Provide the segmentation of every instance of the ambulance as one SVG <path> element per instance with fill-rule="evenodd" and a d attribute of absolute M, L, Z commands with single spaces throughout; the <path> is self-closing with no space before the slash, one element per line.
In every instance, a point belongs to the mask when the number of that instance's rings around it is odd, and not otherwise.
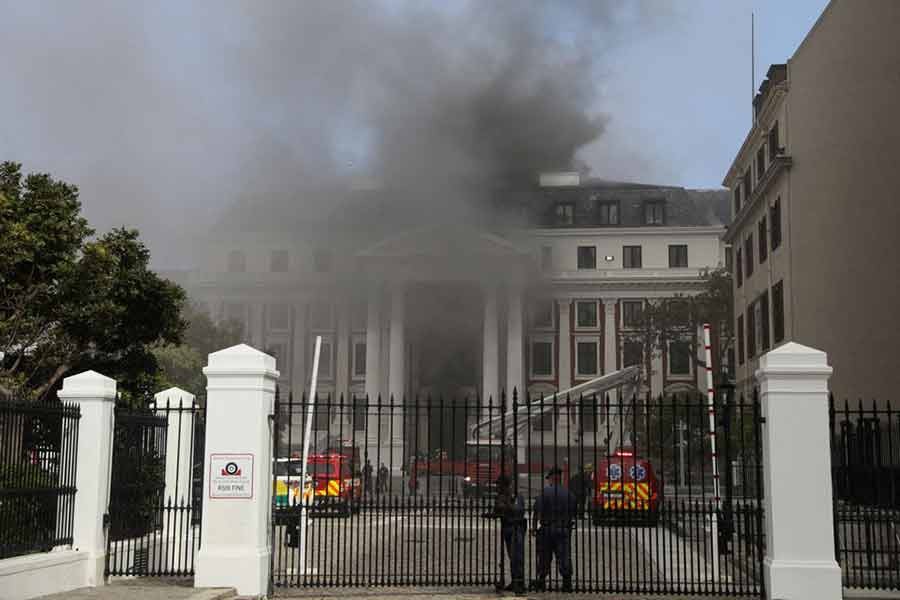
<path fill-rule="evenodd" d="M 354 476 L 351 470 L 352 458 L 344 454 L 330 453 L 310 454 L 307 464 L 307 486 L 301 486 L 302 459 L 298 457 L 284 458 L 277 459 L 275 467 L 276 473 L 276 507 L 282 508 L 298 506 L 304 499 L 309 500 L 307 496 L 312 495 L 312 505 L 311 514 L 331 513 L 345 515 L 358 512 L 362 501 L 362 482 L 358 475 Z"/>
<path fill-rule="evenodd" d="M 639 456 L 629 447 L 619 448 L 612 456 L 600 461 L 595 473 L 595 490 L 592 509 L 592 517 L 595 525 L 601 524 L 606 520 L 617 518 L 645 521 L 650 524 L 656 524 L 658 520 L 663 498 L 663 482 L 658 476 L 649 460 Z"/>

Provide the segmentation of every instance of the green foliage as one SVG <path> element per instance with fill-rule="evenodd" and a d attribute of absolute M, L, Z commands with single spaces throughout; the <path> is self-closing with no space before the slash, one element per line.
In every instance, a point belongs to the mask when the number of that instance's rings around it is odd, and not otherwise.
<path fill-rule="evenodd" d="M 81 214 L 77 188 L 54 180 L 47 174 L 33 174 L 23 178 L 20 165 L 8 162 L 0 164 L 0 350 L 7 355 L 0 369 L 0 395 L 10 395 L 13 386 L 23 388 L 36 398 L 50 391 L 64 375 L 74 370 L 94 369 L 118 380 L 120 389 L 136 402 L 154 389 L 159 365 L 150 347 L 159 343 L 179 343 L 185 326 L 180 314 L 186 296 L 179 286 L 161 278 L 149 269 L 150 254 L 134 230 L 116 229 L 96 239 Z"/>
<path fill-rule="evenodd" d="M 184 318 L 187 323 L 182 344 L 160 344 L 154 347 L 153 353 L 160 367 L 160 387 L 165 388 L 176 386 L 200 397 L 204 396 L 205 384 L 201 369 L 206 363 L 208 354 L 239 343 L 242 338 L 242 325 L 235 321 L 228 321 L 218 324 L 204 311 L 195 305 L 187 304 L 184 311 Z"/>

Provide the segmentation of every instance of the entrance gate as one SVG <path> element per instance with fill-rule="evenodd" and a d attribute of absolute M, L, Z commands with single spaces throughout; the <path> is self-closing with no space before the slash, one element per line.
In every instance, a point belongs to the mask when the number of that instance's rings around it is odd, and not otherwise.
<path fill-rule="evenodd" d="M 116 405 L 109 508 L 105 519 L 107 530 L 106 576 L 193 576 L 194 561 L 200 540 L 205 413 L 197 403 L 188 405 L 167 403 L 154 409 L 133 409 Z"/>
<path fill-rule="evenodd" d="M 443 586 L 489 588 L 511 582 L 497 518 L 492 518 L 495 479 L 506 473 L 525 501 L 530 535 L 534 500 L 541 492 L 546 471 L 555 465 L 563 470 L 562 482 L 580 498 L 570 537 L 574 590 L 584 592 L 764 595 L 762 560 L 764 553 L 760 406 L 757 398 L 721 398 L 714 409 L 715 432 L 709 430 L 709 410 L 702 396 L 658 398 L 621 397 L 620 392 L 605 396 L 552 397 L 521 404 L 514 394 L 505 412 L 496 401 L 450 402 L 440 398 L 415 398 L 406 402 L 320 397 L 314 401 L 309 467 L 311 500 L 304 504 L 300 458 L 308 405 L 307 398 L 275 403 L 272 544 L 272 582 L 274 587 L 391 586 Z M 525 535 L 525 582 L 536 578 L 536 537 Z M 715 497 L 715 479 L 709 440 L 714 434 L 718 441 L 717 472 L 722 474 L 721 499 Z M 561 582 L 554 563 L 546 588 L 559 590 Z M 461 419 L 468 425 L 463 436 L 457 427 L 441 427 Z"/>

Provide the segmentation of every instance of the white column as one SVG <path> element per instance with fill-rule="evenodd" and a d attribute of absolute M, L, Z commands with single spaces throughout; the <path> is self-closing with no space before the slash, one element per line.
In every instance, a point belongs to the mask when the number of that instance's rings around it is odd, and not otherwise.
<path fill-rule="evenodd" d="M 498 309 L 498 292 L 495 286 L 489 286 L 484 289 L 483 351 L 482 380 L 482 405 L 485 406 L 492 401 L 496 403 L 500 401 L 499 378 L 499 332 Z"/>
<path fill-rule="evenodd" d="M 571 333 L 571 300 L 562 298 L 559 302 L 559 322 L 558 363 L 559 367 L 558 380 L 558 390 L 562 391 L 572 387 L 572 363 L 571 350 L 572 346 Z"/>
<path fill-rule="evenodd" d="M 269 579 L 272 476 L 272 426 L 269 417 L 274 409 L 274 393 L 278 375 L 274 358 L 242 344 L 210 354 L 208 366 L 202 370 L 207 377 L 206 441 L 204 450 L 205 482 L 202 521 L 203 541 L 197 557 L 195 587 L 235 587 L 239 595 L 262 596 L 267 593 Z"/>
<path fill-rule="evenodd" d="M 81 417 L 79 425 L 75 500 L 73 530 L 73 548 L 88 553 L 86 580 L 88 586 L 103 585 L 106 542 L 103 522 L 109 503 L 110 477 L 114 423 L 114 404 L 116 396 L 116 384 L 114 380 L 93 371 L 88 371 L 65 378 L 58 396 L 61 401 L 77 403 L 80 407 Z"/>
<path fill-rule="evenodd" d="M 292 358 L 291 387 L 294 398 L 294 402 L 299 403 L 306 389 L 307 375 L 307 355 L 309 342 L 306 324 L 306 303 L 296 303 L 294 307 L 293 344 Z M 281 400 L 287 400 L 282 396 Z"/>
<path fill-rule="evenodd" d="M 617 358 L 618 354 L 617 339 L 616 306 L 617 300 L 613 299 L 603 299 L 604 315 L 603 335 L 604 351 L 604 358 L 603 373 L 608 374 L 614 372 L 617 367 Z"/>
<path fill-rule="evenodd" d="M 763 461 L 765 498 L 766 548 L 764 574 L 769 597 L 796 600 L 839 600 L 842 596 L 841 570 L 834 558 L 834 543 L 830 446 L 828 420 L 828 380 L 832 372 L 824 352 L 793 343 L 789 343 L 762 356 L 756 375 L 760 385 L 763 417 Z"/>
<path fill-rule="evenodd" d="M 336 306 L 337 314 L 337 324 L 335 346 L 336 351 L 335 366 L 335 402 L 338 402 L 343 395 L 344 401 L 349 404 L 352 398 L 349 393 L 350 389 L 350 349 L 351 323 L 350 306 L 345 298 L 338 301 Z M 338 418 L 344 418 L 346 423 L 351 417 L 350 411 L 340 409 L 345 414 Z M 342 429 L 346 432 L 347 428 L 345 423 Z M 340 430 L 340 424 L 335 425 Z"/>
<path fill-rule="evenodd" d="M 367 427 L 368 445 L 378 440 L 378 423 L 376 411 L 372 408 L 377 404 L 381 389 L 381 322 L 380 289 L 376 287 L 370 291 L 367 304 L 366 337 L 366 361 L 365 384 L 366 395 L 370 406 L 367 416 Z"/>
<path fill-rule="evenodd" d="M 264 316 L 265 313 L 263 304 L 258 302 L 251 302 L 249 306 L 249 336 L 250 344 L 255 348 L 262 350 L 264 342 L 264 327 L 265 329 Z"/>
<path fill-rule="evenodd" d="M 388 399 L 393 405 L 389 412 L 390 420 L 391 466 L 395 472 L 399 472 L 403 459 L 403 411 L 399 406 L 405 401 L 405 378 L 406 374 L 405 353 L 405 291 L 403 286 L 398 284 L 391 291 L 390 342 Z"/>
<path fill-rule="evenodd" d="M 163 494 L 167 503 L 170 499 L 175 506 L 182 501 L 190 503 L 191 499 L 193 422 L 194 414 L 192 410 L 195 396 L 175 386 L 154 395 L 156 415 L 167 418 L 165 493 Z"/>
<path fill-rule="evenodd" d="M 514 389 L 518 391 L 518 398 L 520 403 L 528 402 L 528 394 L 525 388 L 523 348 L 524 343 L 523 334 L 523 314 L 522 291 L 520 287 L 512 286 L 508 291 L 507 314 L 507 374 L 506 389 L 507 397 L 511 398 Z"/>

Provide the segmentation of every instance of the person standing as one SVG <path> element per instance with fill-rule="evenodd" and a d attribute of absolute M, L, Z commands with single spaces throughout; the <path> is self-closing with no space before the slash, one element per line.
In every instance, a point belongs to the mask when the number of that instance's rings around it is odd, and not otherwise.
<path fill-rule="evenodd" d="M 363 473 L 363 487 L 365 495 L 371 495 L 373 490 L 372 487 L 372 480 L 373 468 L 370 461 L 367 457 L 362 471 Z"/>
<path fill-rule="evenodd" d="M 387 468 L 382 461 L 377 472 L 376 477 L 376 494 L 383 494 L 386 490 L 387 486 L 387 482 L 389 473 Z"/>
<path fill-rule="evenodd" d="M 521 496 L 515 493 L 510 478 L 506 475 L 500 475 L 496 481 L 497 493 L 493 512 L 488 514 L 488 518 L 499 518 L 501 522 L 501 533 L 510 566 L 511 583 L 503 589 L 503 581 L 498 582 L 498 590 L 514 591 L 517 596 L 525 595 L 524 574 L 524 540 L 527 523 L 525 516 L 524 502 Z"/>
<path fill-rule="evenodd" d="M 548 472 L 546 479 L 549 482 L 535 502 L 533 514 L 532 535 L 536 536 L 537 564 L 536 578 L 532 583 L 532 590 L 541 591 L 545 590 L 546 578 L 550 573 L 551 560 L 555 556 L 559 573 L 563 581 L 562 592 L 572 592 L 571 533 L 574 526 L 577 507 L 576 498 L 570 491 L 562 487 L 560 482 L 563 471 L 556 466 Z"/>

